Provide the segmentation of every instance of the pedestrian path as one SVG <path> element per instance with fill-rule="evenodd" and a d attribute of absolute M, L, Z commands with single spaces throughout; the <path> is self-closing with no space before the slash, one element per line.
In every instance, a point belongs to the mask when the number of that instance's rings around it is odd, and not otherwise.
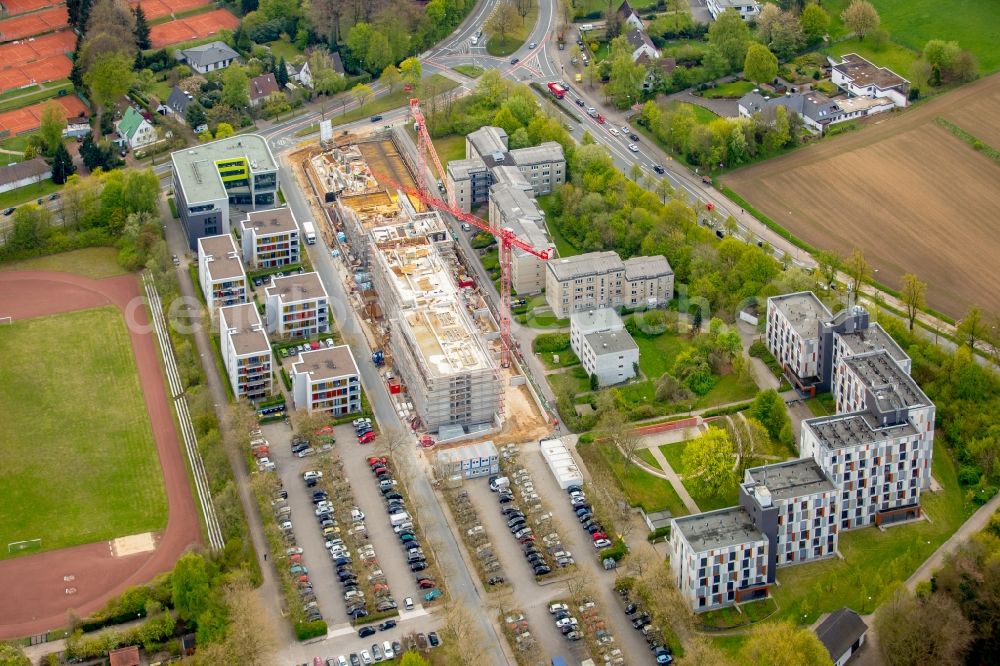
<path fill-rule="evenodd" d="M 694 501 L 675 472 L 658 447 L 650 447 L 649 450 L 653 457 L 664 473 L 664 477 L 669 481 L 681 499 L 688 511 L 692 514 L 702 513 L 700 509 Z"/>

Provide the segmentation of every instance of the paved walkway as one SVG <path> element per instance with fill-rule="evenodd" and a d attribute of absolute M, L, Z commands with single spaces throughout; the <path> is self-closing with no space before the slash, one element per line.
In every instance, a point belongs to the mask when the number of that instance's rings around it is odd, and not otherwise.
<path fill-rule="evenodd" d="M 682 483 L 680 478 L 673 469 L 658 447 L 648 447 L 648 449 L 663 471 L 663 475 L 671 484 L 681 499 L 685 506 L 691 514 L 701 513 L 701 511 Z"/>

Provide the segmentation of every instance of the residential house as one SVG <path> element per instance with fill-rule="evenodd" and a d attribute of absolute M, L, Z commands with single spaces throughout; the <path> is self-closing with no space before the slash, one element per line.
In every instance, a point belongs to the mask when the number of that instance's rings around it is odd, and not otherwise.
<path fill-rule="evenodd" d="M 551 259 L 546 263 L 546 300 L 557 318 L 566 318 L 572 313 L 604 307 L 638 309 L 648 307 L 663 307 L 673 298 L 674 274 L 666 258 L 661 255 L 646 257 L 635 257 L 622 261 L 615 251 L 588 253 L 567 258 Z"/>
<path fill-rule="evenodd" d="M 660 52 L 653 43 L 649 36 L 641 29 L 631 30 L 627 35 L 628 41 L 632 50 L 632 59 L 634 62 L 644 55 L 648 58 L 652 60 L 660 58 Z"/>
<path fill-rule="evenodd" d="M 548 251 L 554 255 L 554 249 L 545 232 L 544 214 L 531 194 L 532 188 L 526 182 L 520 172 L 510 167 L 505 168 L 512 172 L 521 184 L 499 183 L 490 187 L 489 208 L 489 218 L 499 226 L 513 229 L 519 238 L 526 241 L 538 251 Z M 517 294 L 532 294 L 541 292 L 545 285 L 545 271 L 544 262 L 533 254 L 519 248 L 514 248 L 512 254 L 511 286 Z"/>
<path fill-rule="evenodd" d="M 329 297 L 317 273 L 311 272 L 302 274 L 295 274 L 273 279 L 271 285 L 265 288 L 267 326 L 269 332 L 282 338 L 299 337 L 310 338 L 329 331 Z"/>
<path fill-rule="evenodd" d="M 250 79 L 249 86 L 249 92 L 250 106 L 257 107 L 264 103 L 272 94 L 279 93 L 280 89 L 274 74 L 270 72 Z"/>
<path fill-rule="evenodd" d="M 298 360 L 292 364 L 293 402 L 296 409 L 304 409 L 311 413 L 319 411 L 329 412 L 332 416 L 341 416 L 361 411 L 361 390 L 359 372 L 350 348 L 347 344 L 299 353 Z"/>
<path fill-rule="evenodd" d="M 275 207 L 278 184 L 278 167 L 266 142 L 261 136 L 253 134 L 241 134 L 235 136 L 178 150 L 171 154 L 173 179 L 172 186 L 176 201 L 176 207 L 191 248 L 196 250 L 198 237 L 230 233 L 230 204 L 266 209 Z"/>
<path fill-rule="evenodd" d="M 909 82 L 888 68 L 878 66 L 856 54 L 845 54 L 840 61 L 830 58 L 831 68 L 831 81 L 836 85 L 851 95 L 861 97 L 878 98 L 883 97 L 892 100 L 894 105 L 901 108 L 907 106 L 910 86 Z"/>
<path fill-rule="evenodd" d="M 798 92 L 772 98 L 763 96 L 756 90 L 747 94 L 738 101 L 738 108 L 741 116 L 749 118 L 759 113 L 766 121 L 773 122 L 776 106 L 784 106 L 789 114 L 798 114 L 806 128 L 815 133 L 822 134 L 828 126 L 892 110 L 896 105 L 887 97 L 870 98 L 864 97 L 834 100 L 817 91 Z"/>
<path fill-rule="evenodd" d="M 345 75 L 346 73 L 342 60 L 341 56 L 339 52 L 333 52 L 330 57 L 332 69 L 338 74 Z"/>
<path fill-rule="evenodd" d="M 248 266 L 259 268 L 270 268 L 298 264 L 301 260 L 301 245 L 298 225 L 289 207 L 249 212 L 247 218 L 240 222 L 243 259 Z"/>
<path fill-rule="evenodd" d="M 186 122 L 186 117 L 187 109 L 193 101 L 193 95 L 175 85 L 172 89 L 165 105 L 164 105 L 167 113 L 175 115 L 180 122 Z"/>
<path fill-rule="evenodd" d="M 298 65 L 286 63 L 286 70 L 289 80 L 295 81 L 308 88 L 313 88 L 313 82 L 312 75 L 308 61 Z"/>
<path fill-rule="evenodd" d="M 200 285 L 210 314 L 214 314 L 215 308 L 219 307 L 247 303 L 247 279 L 234 241 L 230 233 L 198 238 L 198 271 Z"/>
<path fill-rule="evenodd" d="M 628 0 L 624 0 L 617 10 L 617 14 L 623 25 L 623 30 L 644 30 L 643 24 L 639 16 L 629 4 Z"/>
<path fill-rule="evenodd" d="M 639 358 L 639 349 L 626 330 L 620 316 L 612 308 L 602 308 L 594 310 L 570 314 L 570 336 L 571 348 L 581 361 L 583 367 L 588 375 L 596 375 L 599 386 L 603 387 L 622 383 L 635 376 Z"/>
<path fill-rule="evenodd" d="M 646 75 L 642 84 L 643 91 L 648 91 L 657 89 L 660 83 L 670 76 L 677 67 L 676 59 L 672 57 L 662 57 L 659 59 L 650 59 L 644 52 L 635 62 L 646 66 Z"/>
<path fill-rule="evenodd" d="M 34 158 L 26 161 L 0 167 L 0 192 L 5 192 L 48 179 L 52 176 L 51 168 L 43 158 Z"/>
<path fill-rule="evenodd" d="M 741 17 L 745 21 L 755 19 L 760 12 L 760 5 L 754 0 L 707 0 L 707 6 L 713 20 L 717 20 L 721 13 L 730 9 L 735 10 Z"/>
<path fill-rule="evenodd" d="M 273 359 L 272 350 L 256 305 L 251 302 L 219 308 L 220 349 L 224 365 L 234 394 L 238 399 L 244 397 L 251 401 L 261 400 L 272 394 L 272 373 Z"/>
<path fill-rule="evenodd" d="M 844 666 L 865 642 L 868 627 L 864 620 L 854 611 L 848 608 L 841 608 L 827 616 L 815 629 L 815 633 L 828 652 L 834 666 Z"/>
<path fill-rule="evenodd" d="M 133 107 L 127 106 L 121 119 L 116 122 L 116 127 L 119 137 L 118 141 L 134 150 L 156 142 L 158 137 L 155 126 Z"/>
<path fill-rule="evenodd" d="M 181 50 L 176 55 L 177 59 L 191 67 L 196 72 L 203 74 L 224 69 L 234 62 L 239 59 L 239 54 L 222 41 L 215 41 L 210 43 Z"/>

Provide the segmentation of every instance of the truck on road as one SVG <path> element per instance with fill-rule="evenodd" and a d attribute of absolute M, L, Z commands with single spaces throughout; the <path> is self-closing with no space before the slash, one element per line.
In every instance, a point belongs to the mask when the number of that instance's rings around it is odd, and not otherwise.
<path fill-rule="evenodd" d="M 549 82 L 547 86 L 550 92 L 558 99 L 564 99 L 567 89 L 558 83 L 554 82 Z"/>
<path fill-rule="evenodd" d="M 316 243 L 316 234 L 314 224 L 310 221 L 304 221 L 302 225 L 306 242 L 306 243 L 311 245 Z"/>

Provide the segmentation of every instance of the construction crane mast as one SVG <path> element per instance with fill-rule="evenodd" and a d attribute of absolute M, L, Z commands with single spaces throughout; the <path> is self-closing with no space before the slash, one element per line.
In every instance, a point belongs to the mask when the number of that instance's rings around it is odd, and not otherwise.
<path fill-rule="evenodd" d="M 501 280 L 499 313 L 501 340 L 501 367 L 506 368 L 510 367 L 513 345 L 511 337 L 511 277 L 514 247 L 545 261 L 551 258 L 551 248 L 539 249 L 518 237 L 512 229 L 507 227 L 493 227 L 487 221 L 459 209 L 454 200 L 454 193 L 449 190 L 447 202 L 431 194 L 432 189 L 427 182 L 427 160 L 428 154 L 443 178 L 444 174 L 439 158 L 427 132 L 425 120 L 419 108 L 419 99 L 410 99 L 410 108 L 420 137 L 417 180 L 418 188 L 406 187 L 380 173 L 377 178 L 384 184 L 415 198 L 427 205 L 450 214 L 455 218 L 495 237 L 499 245 Z"/>

